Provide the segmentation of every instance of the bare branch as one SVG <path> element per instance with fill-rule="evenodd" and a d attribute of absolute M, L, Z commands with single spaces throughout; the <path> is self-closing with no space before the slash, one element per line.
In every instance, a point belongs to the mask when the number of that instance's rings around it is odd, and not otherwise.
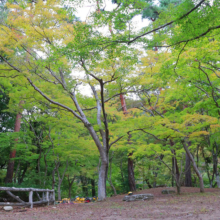
<path fill-rule="evenodd" d="M 31 85 L 37 92 L 41 94 L 41 96 L 42 96 L 47 100 L 53 104 L 61 107 L 72 113 L 72 114 L 84 123 L 84 122 L 83 118 L 74 111 L 68 107 L 51 99 L 42 92 L 39 88 L 34 85 L 32 81 L 28 78 L 27 79 Z"/>
<path fill-rule="evenodd" d="M 196 87 L 205 93 L 208 98 L 210 97 L 208 93 L 202 88 L 196 85 L 194 86 Z"/>
<path fill-rule="evenodd" d="M 11 67 L 18 72 L 22 72 L 21 71 L 10 63 L 1 55 L 0 56 L 4 61 L 5 62 Z"/>
<path fill-rule="evenodd" d="M 121 41 L 121 44 L 122 43 L 126 43 L 130 44 L 137 40 L 138 39 L 142 37 L 157 31 L 166 27 L 174 23 L 175 22 L 180 20 L 186 17 L 191 13 L 197 9 L 199 7 L 205 2 L 205 0 L 201 0 L 198 4 L 185 14 L 181 16 L 181 17 L 177 19 L 167 23 L 159 27 L 147 32 L 136 37 L 129 41 Z M 202 36 L 206 34 L 205 32 Z M 183 42 L 187 42 L 185 41 L 180 41 Z M 207 31 L 207 34 L 209 31 L 211 30 Z M 198 37 L 194 39 L 200 38 Z M 120 43 L 120 41 L 118 41 L 119 43 Z M 214 29 L 213 27 L 212 29 Z"/>
<path fill-rule="evenodd" d="M 210 70 L 215 73 L 215 74 L 219 79 L 220 77 L 213 69 L 207 67 L 201 66 L 201 68 L 209 69 Z"/>
<path fill-rule="evenodd" d="M 126 135 L 124 135 L 118 138 L 114 141 L 110 143 L 109 148 L 110 149 L 113 144 L 114 144 L 124 137 Z"/>
<path fill-rule="evenodd" d="M 132 131 L 141 131 L 148 134 L 152 136 L 156 139 L 160 141 L 167 141 L 164 139 L 160 139 L 156 136 L 153 134 L 148 132 L 143 129 L 135 129 Z"/>
<path fill-rule="evenodd" d="M 179 59 L 181 54 L 188 42 L 187 40 L 186 42 L 181 50 L 178 55 L 176 63 L 174 68 L 174 72 L 175 72 L 177 76 L 178 74 L 176 72 L 176 68 L 178 64 Z"/>

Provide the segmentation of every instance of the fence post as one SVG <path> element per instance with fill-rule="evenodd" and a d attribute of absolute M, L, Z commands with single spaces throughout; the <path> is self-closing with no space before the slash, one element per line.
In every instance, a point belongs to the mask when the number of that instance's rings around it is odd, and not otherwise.
<path fill-rule="evenodd" d="M 49 192 L 47 188 L 46 195 L 46 199 L 48 206 L 49 204 Z"/>
<path fill-rule="evenodd" d="M 53 202 L 55 205 L 55 190 L 53 188 L 53 195 L 52 193 L 53 197 Z"/>
<path fill-rule="evenodd" d="M 29 198 L 30 208 L 33 208 L 33 191 L 29 191 Z"/>

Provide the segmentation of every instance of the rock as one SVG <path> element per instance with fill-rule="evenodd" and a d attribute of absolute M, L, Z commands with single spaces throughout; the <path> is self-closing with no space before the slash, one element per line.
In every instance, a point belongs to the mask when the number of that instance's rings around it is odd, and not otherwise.
<path fill-rule="evenodd" d="M 125 196 L 123 199 L 123 201 L 131 202 L 132 201 L 146 200 L 153 199 L 154 197 L 154 195 L 152 194 L 135 194 L 137 195 L 133 195 Z"/>
<path fill-rule="evenodd" d="M 12 211 L 13 209 L 13 207 L 11 206 L 5 206 L 2 208 L 6 211 Z"/>
<path fill-rule="evenodd" d="M 176 193 L 175 190 L 171 189 L 165 189 L 160 192 L 163 194 L 172 194 Z"/>

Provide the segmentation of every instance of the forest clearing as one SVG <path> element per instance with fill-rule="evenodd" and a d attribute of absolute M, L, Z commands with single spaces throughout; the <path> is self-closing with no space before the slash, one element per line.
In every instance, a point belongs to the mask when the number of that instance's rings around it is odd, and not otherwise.
<path fill-rule="evenodd" d="M 19 219 L 67 219 L 177 219 L 194 218 L 209 219 L 220 218 L 218 209 L 220 182 L 219 164 L 220 154 L 220 0 L 0 0 L 0 205 L 19 205 L 25 209 L 14 206 L 13 211 L 1 211 L 0 218 L 9 219 L 15 218 Z M 122 197 L 130 191 L 134 193 L 126 199 L 150 199 L 145 201 L 123 202 Z M 161 195 L 162 187 L 174 187 L 175 195 Z M 65 198 L 75 204 L 57 204 Z M 154 200 L 152 195 L 134 195 L 143 192 L 153 192 Z M 56 202 L 55 206 L 36 206 Z"/>
<path fill-rule="evenodd" d="M 134 220 L 149 220 L 160 219 L 171 220 L 178 219 L 183 220 L 187 219 L 212 220 L 219 219 L 220 213 L 219 207 L 220 199 L 220 190 L 216 189 L 206 189 L 205 193 L 199 193 L 199 188 L 183 187 L 181 195 L 165 195 L 161 194 L 161 191 L 167 188 L 158 188 L 138 191 L 137 193 L 151 193 L 155 196 L 153 200 L 129 202 L 122 201 L 124 194 L 109 198 L 106 201 L 102 202 L 75 204 L 68 204 L 52 205 L 44 207 L 36 207 L 32 209 L 16 208 L 11 212 L 7 212 L 0 210 L 0 219 L 15 220 L 30 220 L 34 219 L 47 220 L 62 220 L 66 219 L 81 220 L 125 220 L 129 219 Z"/>

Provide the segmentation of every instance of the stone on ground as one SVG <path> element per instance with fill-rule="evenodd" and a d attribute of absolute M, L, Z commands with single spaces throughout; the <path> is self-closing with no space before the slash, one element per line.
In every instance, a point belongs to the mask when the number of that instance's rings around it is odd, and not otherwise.
<path fill-rule="evenodd" d="M 124 197 L 123 200 L 124 201 L 130 202 L 133 201 L 147 200 L 155 198 L 154 197 L 154 195 L 152 194 L 139 194 L 135 195 L 129 195 Z"/>
<path fill-rule="evenodd" d="M 10 211 L 13 210 L 13 207 L 11 206 L 5 206 L 2 208 L 6 211 Z"/>
<path fill-rule="evenodd" d="M 171 189 L 165 189 L 160 192 L 163 194 L 172 194 L 176 193 L 175 190 Z"/>

